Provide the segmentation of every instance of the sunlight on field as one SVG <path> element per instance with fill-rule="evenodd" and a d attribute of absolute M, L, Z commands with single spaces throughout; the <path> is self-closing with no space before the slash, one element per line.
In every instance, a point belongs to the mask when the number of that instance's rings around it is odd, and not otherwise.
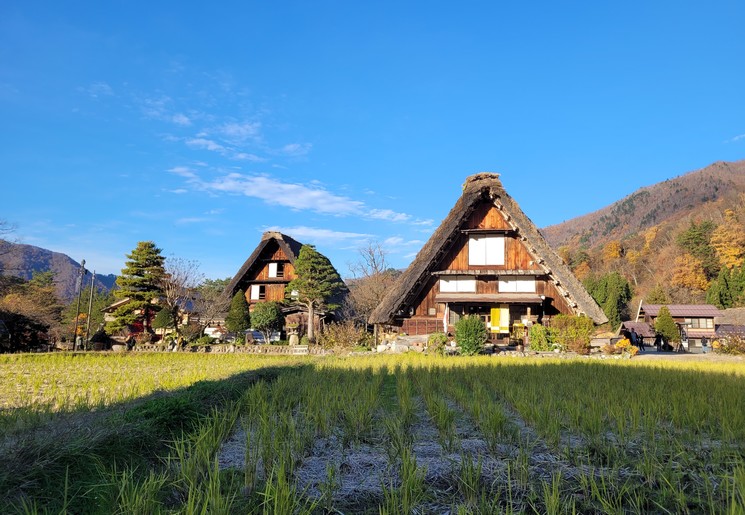
<path fill-rule="evenodd" d="M 738 363 L 505 357 L 444 358 L 416 354 L 305 358 L 192 354 L 6 356 L 0 358 L 0 379 L 16 387 L 3 392 L 4 413 L 47 412 L 63 409 L 85 410 L 137 398 L 159 390 L 172 391 L 199 381 L 227 378 L 241 372 L 276 366 L 278 373 L 252 383 L 238 399 L 201 420 L 191 432 L 170 445 L 173 466 L 134 479 L 133 471 L 112 470 L 109 480 L 120 489 L 131 488 L 138 500 L 137 510 L 163 511 L 162 498 L 179 499 L 167 512 L 221 506 L 220 513 L 243 513 L 277 508 L 286 513 L 362 512 L 366 513 L 619 512 L 698 512 L 745 509 L 745 367 Z M 134 510 L 127 499 L 114 497 L 117 512 Z"/>

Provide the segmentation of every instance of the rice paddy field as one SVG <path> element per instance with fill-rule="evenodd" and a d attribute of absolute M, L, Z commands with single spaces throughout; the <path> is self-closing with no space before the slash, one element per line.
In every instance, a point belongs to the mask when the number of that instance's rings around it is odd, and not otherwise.
<path fill-rule="evenodd" d="M 58 354 L 0 356 L 0 513 L 171 513 L 175 514 L 302 513 L 452 513 L 465 514 L 500 513 L 745 513 L 745 362 L 609 360 L 494 357 L 438 357 L 415 354 L 336 357 L 280 357 L 247 355 L 62 353 Z"/>

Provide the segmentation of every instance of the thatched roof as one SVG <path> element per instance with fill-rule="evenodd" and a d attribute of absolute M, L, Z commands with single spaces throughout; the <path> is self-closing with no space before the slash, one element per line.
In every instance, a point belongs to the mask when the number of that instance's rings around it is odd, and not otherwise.
<path fill-rule="evenodd" d="M 390 323 L 400 310 L 408 306 L 430 278 L 442 256 L 449 250 L 455 239 L 459 237 L 461 227 L 478 205 L 483 202 L 491 202 L 502 211 L 511 226 L 543 269 L 543 271 L 566 296 L 576 313 L 585 313 L 598 324 L 607 322 L 607 317 L 563 261 L 548 244 L 534 224 L 523 212 L 515 201 L 505 191 L 499 179 L 499 174 L 489 173 L 481 173 L 468 177 L 463 187 L 463 193 L 447 216 L 435 231 L 408 268 L 398 279 L 387 295 L 370 316 L 369 323 Z"/>
<path fill-rule="evenodd" d="M 270 242 L 275 240 L 293 266 L 303 244 L 299 242 L 291 237 L 276 231 L 268 231 L 263 233 L 260 243 L 255 249 L 236 274 L 228 285 L 225 290 L 230 296 L 234 295 L 239 287 L 240 283 L 245 277 L 249 271 L 256 263 L 262 252 Z"/>

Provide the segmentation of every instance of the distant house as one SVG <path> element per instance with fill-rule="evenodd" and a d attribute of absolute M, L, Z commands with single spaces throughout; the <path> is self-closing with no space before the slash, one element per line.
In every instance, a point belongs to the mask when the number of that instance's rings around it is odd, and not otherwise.
<path fill-rule="evenodd" d="M 239 290 L 243 290 L 250 309 L 259 303 L 269 301 L 284 302 L 286 297 L 286 286 L 296 277 L 294 265 L 303 244 L 289 236 L 275 231 L 268 231 L 263 234 L 258 245 L 240 268 L 226 288 L 226 293 L 232 297 Z M 301 335 L 307 331 L 307 314 L 302 307 L 290 303 L 282 307 L 286 323 L 297 327 Z M 316 327 L 320 329 L 323 324 L 336 318 L 336 312 L 321 312 L 316 314 Z M 335 303 L 342 304 L 348 292 L 345 286 Z"/>
<path fill-rule="evenodd" d="M 716 336 L 716 319 L 722 315 L 721 311 L 713 305 L 703 304 L 696 305 L 692 304 L 641 304 L 636 321 L 645 323 L 654 329 L 655 321 L 659 314 L 661 308 L 665 306 L 669 309 L 671 316 L 680 328 L 682 341 L 690 352 L 702 352 L 701 340 L 704 336 L 711 342 Z"/>
<path fill-rule="evenodd" d="M 745 337 L 745 307 L 739 308 L 730 308 L 722 311 L 722 315 L 717 319 L 716 334 L 718 339 L 725 339 L 734 334 Z"/>
<path fill-rule="evenodd" d="M 607 323 L 607 317 L 563 261 L 547 243 L 536 227 L 504 189 L 497 174 L 482 173 L 468 177 L 463 187 L 462 195 L 405 272 L 400 277 L 368 320 L 372 324 L 393 326 L 408 334 L 425 334 L 437 331 L 453 331 L 455 323 L 464 315 L 476 315 L 482 318 L 496 340 L 521 332 L 527 323 L 548 321 L 555 314 L 586 315 L 597 324 Z"/>

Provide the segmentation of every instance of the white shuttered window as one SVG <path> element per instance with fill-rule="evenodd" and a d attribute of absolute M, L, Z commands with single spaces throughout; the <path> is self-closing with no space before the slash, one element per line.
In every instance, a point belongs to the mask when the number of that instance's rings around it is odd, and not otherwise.
<path fill-rule="evenodd" d="M 476 292 L 476 280 L 474 277 L 466 276 L 451 276 L 449 277 L 442 277 L 439 282 L 440 286 L 440 292 L 445 293 L 470 292 Z"/>
<path fill-rule="evenodd" d="M 536 286 L 535 277 L 504 276 L 499 278 L 499 293 L 534 293 L 536 290 Z"/>
<path fill-rule="evenodd" d="M 474 235 L 469 238 L 469 265 L 503 265 L 505 261 L 504 255 L 505 253 L 505 240 L 503 235 L 482 235 L 478 236 Z"/>

